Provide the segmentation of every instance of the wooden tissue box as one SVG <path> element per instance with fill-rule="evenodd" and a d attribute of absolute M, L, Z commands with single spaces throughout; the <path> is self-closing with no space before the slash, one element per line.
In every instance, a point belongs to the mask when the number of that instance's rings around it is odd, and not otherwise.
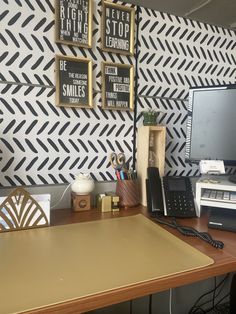
<path fill-rule="evenodd" d="M 77 195 L 76 193 L 72 192 L 71 195 L 71 199 L 72 207 L 73 211 L 77 212 L 79 211 L 83 211 L 90 210 L 91 208 L 91 196 L 90 194 L 84 195 Z"/>

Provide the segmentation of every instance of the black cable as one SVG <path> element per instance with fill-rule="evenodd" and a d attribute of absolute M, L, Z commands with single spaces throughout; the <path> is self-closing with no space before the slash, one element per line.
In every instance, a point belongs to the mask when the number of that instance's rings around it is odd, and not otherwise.
<path fill-rule="evenodd" d="M 214 309 L 217 308 L 218 305 L 224 300 L 228 297 L 229 297 L 230 293 L 228 293 L 220 299 L 215 305 L 215 307 L 212 307 L 205 310 L 205 313 L 209 313 L 210 312 Z"/>
<path fill-rule="evenodd" d="M 139 68 L 139 37 L 140 17 L 140 13 L 141 11 L 139 6 L 137 6 L 136 13 L 136 45 L 135 43 L 136 48 L 135 55 L 134 54 L 135 60 L 135 64 L 134 91 L 134 109 L 133 128 L 133 166 L 132 164 L 133 169 L 135 169 L 136 159 L 136 149 L 137 149 L 136 145 L 137 122 L 137 118 L 138 98 L 138 88 Z"/>
<path fill-rule="evenodd" d="M 213 296 L 212 299 L 206 301 L 202 303 L 197 306 L 196 307 L 195 305 L 196 309 L 201 308 L 205 305 L 212 302 L 214 305 L 215 299 L 221 292 L 224 285 L 222 287 L 218 293 L 216 295 L 215 293 L 217 289 L 217 286 L 215 285 L 214 289 L 209 292 L 206 294 L 205 295 L 205 296 L 212 292 L 213 292 Z M 194 311 L 190 313 L 195 313 L 195 311 Z M 214 306 L 213 307 L 214 309 Z M 193 307 L 192 308 L 193 310 Z"/>
<path fill-rule="evenodd" d="M 230 293 L 228 293 L 220 299 L 215 305 L 216 308 L 217 306 L 218 305 L 224 300 L 230 296 Z M 211 308 L 210 311 L 212 310 Z"/>
<path fill-rule="evenodd" d="M 219 282 L 220 283 L 213 288 L 215 289 L 212 289 L 209 291 L 200 296 L 196 301 L 190 310 L 189 313 L 195 313 L 191 311 L 195 308 L 203 307 L 202 306 L 207 304 L 208 303 L 212 301 L 213 300 L 209 300 L 205 302 L 200 304 L 197 307 L 197 305 L 201 299 L 210 294 L 210 293 L 214 293 L 214 290 L 217 290 L 222 284 L 222 287 L 218 293 L 217 293 L 216 297 L 220 294 L 224 285 L 223 285 L 228 277 L 229 277 L 229 274 L 228 274 Z"/>
<path fill-rule="evenodd" d="M 198 304 L 199 301 L 206 296 L 213 292 L 213 295 L 215 290 L 216 290 L 216 286 L 215 285 L 214 289 L 211 290 L 199 297 L 198 299 L 192 307 L 189 312 L 189 314 L 193 314 L 197 312 L 196 311 L 200 309 L 203 310 L 202 307 L 207 304 L 213 301 L 212 300 L 212 299 L 206 301 L 200 304 Z"/>
<path fill-rule="evenodd" d="M 205 314 L 205 311 L 201 308 L 200 307 L 196 308 L 193 312 L 190 313 L 195 314 L 201 314 L 201 313 Z"/>
<path fill-rule="evenodd" d="M 180 233 L 186 236 L 190 236 L 197 237 L 213 246 L 214 247 L 219 249 L 223 249 L 224 245 L 224 243 L 223 242 L 218 240 L 214 240 L 209 233 L 205 232 L 201 232 L 191 227 L 179 225 L 177 224 L 176 220 L 169 221 L 165 220 L 159 218 L 156 213 L 152 213 L 151 217 L 155 219 L 154 220 L 161 224 L 177 229 Z"/>
<path fill-rule="evenodd" d="M 229 274 L 227 274 L 217 285 L 215 284 L 214 288 L 200 296 L 195 302 L 194 304 L 189 311 L 189 314 L 196 314 L 198 310 L 204 311 L 205 314 L 207 310 L 203 310 L 202 307 L 203 306 L 211 302 L 213 302 L 213 299 L 204 302 L 198 305 L 197 305 L 200 301 L 201 299 L 210 294 L 213 293 L 213 298 L 214 298 L 215 295 L 215 298 L 219 296 L 220 292 L 221 293 L 227 278 L 229 277 Z M 220 288 L 220 289 L 216 294 L 215 292 L 216 291 Z M 218 303 L 214 305 L 216 306 Z M 210 308 L 213 309 L 213 308 L 214 307 Z M 215 282 L 216 284 L 216 281 Z M 215 301 L 214 302 L 215 304 Z"/>

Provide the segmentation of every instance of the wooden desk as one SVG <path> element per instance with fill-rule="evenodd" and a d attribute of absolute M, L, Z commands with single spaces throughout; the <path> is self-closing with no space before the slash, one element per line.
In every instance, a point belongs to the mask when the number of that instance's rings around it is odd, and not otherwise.
<path fill-rule="evenodd" d="M 196 238 L 184 237 L 174 230 L 170 228 L 166 227 L 166 229 L 180 238 L 193 246 L 210 257 L 214 259 L 215 263 L 211 266 L 162 278 L 128 286 L 124 288 L 115 289 L 107 292 L 97 294 L 67 302 L 62 303 L 36 310 L 26 312 L 29 313 L 81 313 L 98 308 L 133 299 L 172 288 L 188 284 L 215 276 L 221 275 L 230 272 L 236 271 L 236 253 L 235 249 L 236 237 L 236 233 L 224 232 L 211 229 L 210 232 L 213 238 L 221 240 L 225 243 L 225 248 L 222 250 L 215 249 L 208 244 Z M 123 210 L 117 213 L 104 213 L 94 210 L 86 212 L 73 213 L 69 210 L 56 210 L 52 212 L 51 219 L 51 224 L 56 225 L 83 222 L 87 221 L 105 219 L 113 217 L 127 216 L 140 213 L 147 215 L 145 208 L 139 207 L 127 210 Z M 178 220 L 179 223 L 197 228 L 200 231 L 207 231 L 207 216 L 204 214 L 202 218 Z"/>

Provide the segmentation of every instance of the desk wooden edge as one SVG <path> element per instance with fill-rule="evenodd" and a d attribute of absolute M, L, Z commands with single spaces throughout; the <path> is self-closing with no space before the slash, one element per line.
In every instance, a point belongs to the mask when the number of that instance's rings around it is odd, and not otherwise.
<path fill-rule="evenodd" d="M 212 269 L 213 265 L 212 265 L 193 271 L 186 272 L 181 274 L 141 283 L 101 293 L 94 295 L 72 300 L 30 311 L 24 312 L 26 314 L 50 314 L 55 313 L 59 314 L 82 313 L 96 309 L 127 301 L 159 292 L 189 284 L 216 276 L 222 275 L 236 270 L 236 259 L 234 262 L 230 262 L 223 266 L 217 266 Z"/>

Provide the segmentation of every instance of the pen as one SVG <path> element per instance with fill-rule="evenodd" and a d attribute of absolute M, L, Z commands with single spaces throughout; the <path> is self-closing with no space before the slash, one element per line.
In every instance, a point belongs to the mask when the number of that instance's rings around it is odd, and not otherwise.
<path fill-rule="evenodd" d="M 125 180 L 125 178 L 124 171 L 121 170 L 119 174 L 120 174 L 120 178 L 121 180 Z"/>
<path fill-rule="evenodd" d="M 115 172 L 118 180 L 120 180 L 121 179 L 119 170 L 115 170 L 117 171 Z"/>

